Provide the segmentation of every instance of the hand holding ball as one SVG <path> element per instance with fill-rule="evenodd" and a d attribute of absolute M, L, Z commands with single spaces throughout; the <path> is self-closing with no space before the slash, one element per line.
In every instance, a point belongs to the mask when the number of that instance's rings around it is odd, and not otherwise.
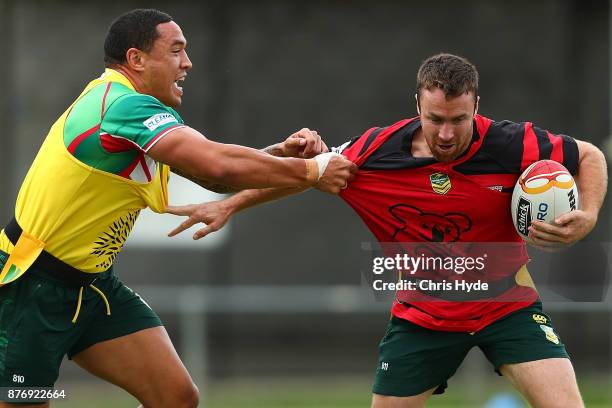
<path fill-rule="evenodd" d="M 553 224 L 555 219 L 563 214 L 578 208 L 579 202 L 578 192 L 575 181 L 567 169 L 559 163 L 551 160 L 541 160 L 532 164 L 521 174 L 514 188 L 511 204 L 511 214 L 515 228 L 520 236 L 527 242 L 531 242 L 528 237 L 530 224 L 535 220 Z"/>

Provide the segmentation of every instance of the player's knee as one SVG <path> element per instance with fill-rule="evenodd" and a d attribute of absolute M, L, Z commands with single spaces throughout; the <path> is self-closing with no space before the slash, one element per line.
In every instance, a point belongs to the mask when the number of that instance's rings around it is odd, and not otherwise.
<path fill-rule="evenodd" d="M 155 405 L 144 405 L 147 407 L 151 406 L 160 407 L 193 408 L 198 407 L 199 401 L 199 391 L 196 385 L 189 378 L 177 384 L 167 387 L 165 393 L 158 395 Z"/>
<path fill-rule="evenodd" d="M 561 401 L 551 401 L 550 400 L 540 403 L 534 403 L 533 406 L 537 408 L 585 408 L 584 404 L 581 400 L 567 401 L 569 400 Z"/>
<path fill-rule="evenodd" d="M 585 406 L 580 394 L 571 394 L 573 395 L 568 395 L 548 398 L 544 399 L 540 399 L 540 401 L 535 401 L 531 404 L 537 408 L 584 408 Z"/>
<path fill-rule="evenodd" d="M 584 408 L 584 403 L 577 386 L 573 387 L 570 385 L 563 387 L 557 387 L 553 386 L 549 387 L 544 390 L 532 389 L 527 392 L 522 392 L 523 395 L 531 405 L 536 408 Z"/>
<path fill-rule="evenodd" d="M 192 381 L 188 381 L 182 388 L 177 396 L 177 405 L 172 405 L 177 407 L 186 408 L 194 408 L 198 407 L 199 403 L 199 392 L 198 388 Z"/>

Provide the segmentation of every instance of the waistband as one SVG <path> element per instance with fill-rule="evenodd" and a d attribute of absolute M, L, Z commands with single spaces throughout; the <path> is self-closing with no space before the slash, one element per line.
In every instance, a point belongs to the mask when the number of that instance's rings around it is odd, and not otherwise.
<path fill-rule="evenodd" d="M 78 288 L 83 286 L 87 286 L 97 279 L 101 274 L 109 271 L 111 269 L 101 273 L 87 273 L 75 268 L 43 250 L 42 252 L 31 267 L 40 271 L 37 275 L 42 276 L 41 272 L 58 281 L 62 282 L 65 286 Z M 23 231 L 17 222 L 15 218 L 12 218 L 4 229 L 6 235 L 13 245 L 16 245 Z"/>

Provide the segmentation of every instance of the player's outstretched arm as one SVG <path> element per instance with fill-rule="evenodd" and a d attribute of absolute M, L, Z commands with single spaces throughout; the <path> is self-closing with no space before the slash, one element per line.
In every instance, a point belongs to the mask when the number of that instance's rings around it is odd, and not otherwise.
<path fill-rule="evenodd" d="M 198 231 L 193 235 L 193 239 L 197 240 L 205 236 L 222 228 L 233 214 L 244 209 L 268 202 L 276 200 L 305 191 L 307 188 L 295 187 L 297 188 L 279 188 L 257 189 L 244 190 L 223 200 L 209 202 L 205 203 L 182 206 L 171 206 L 167 208 L 166 212 L 176 215 L 189 217 L 172 231 L 168 235 L 172 237 L 198 223 L 203 223 L 207 225 Z M 318 187 L 324 191 L 327 189 Z M 324 183 L 325 179 L 320 182 Z"/>
<path fill-rule="evenodd" d="M 570 245 L 582 239 L 595 227 L 600 209 L 603 203 L 607 188 L 607 167 L 604 155 L 598 148 L 587 142 L 576 140 L 578 146 L 579 156 L 578 170 L 575 179 L 580 193 L 580 208 L 560 216 L 555 221 L 556 226 L 535 220 L 530 228 L 530 235 L 533 239 L 535 244 L 541 247 L 553 247 L 561 245 Z"/>
<path fill-rule="evenodd" d="M 313 186 L 327 192 L 338 193 L 356 171 L 356 167 L 351 163 L 339 155 L 327 154 L 318 156 L 314 159 L 278 158 L 260 151 L 242 146 L 217 143 L 209 140 L 192 128 L 186 127 L 174 131 L 168 136 L 162 139 L 149 150 L 148 155 L 198 180 L 202 180 L 208 183 L 225 185 L 237 189 L 279 187 L 294 187 L 307 188 Z"/>
<path fill-rule="evenodd" d="M 279 157 L 311 158 L 319 154 L 329 152 L 328 148 L 322 140 L 318 132 L 307 128 L 303 128 L 288 137 L 285 141 L 267 147 L 261 150 L 264 152 Z M 171 168 L 172 172 L 188 179 L 206 189 L 221 194 L 233 193 L 241 190 L 229 186 L 200 179 L 179 169 L 175 168 Z"/>
<path fill-rule="evenodd" d="M 240 211 L 257 205 L 276 200 L 292 195 L 300 193 L 309 188 L 296 187 L 292 188 L 281 188 L 251 189 L 242 191 L 223 200 L 209 202 L 205 203 L 182 206 L 169 206 L 165 212 L 177 215 L 189 217 L 172 231 L 167 235 L 172 237 L 198 223 L 203 223 L 207 225 L 195 233 L 192 239 L 196 240 L 220 229 L 224 226 L 232 215 Z M 325 192 L 327 188 L 323 188 L 319 186 L 318 188 Z M 320 183 L 326 183 L 323 178 Z M 348 181 L 354 177 L 352 175 Z"/>
<path fill-rule="evenodd" d="M 263 203 L 280 199 L 284 197 L 305 191 L 308 188 L 270 188 L 266 189 L 258 189 L 244 190 L 234 195 L 222 200 L 182 206 L 169 206 L 166 211 L 168 213 L 181 216 L 189 217 L 167 235 L 172 237 L 182 232 L 198 223 L 202 223 L 206 225 L 194 233 L 193 238 L 195 240 L 202 238 L 211 233 L 219 230 L 225 225 L 231 216 L 237 212 Z"/>
<path fill-rule="evenodd" d="M 197 231 L 193 236 L 194 241 L 222 228 L 233 214 L 244 209 L 305 191 L 307 187 L 297 187 L 295 188 L 274 188 L 245 190 L 226 199 L 218 201 L 182 206 L 171 206 L 167 208 L 166 212 L 176 215 L 189 217 L 172 231 L 168 235 L 172 237 L 198 223 L 204 223 L 205 227 Z M 304 128 L 290 136 L 283 142 L 268 147 L 262 150 L 266 153 L 281 157 L 312 157 L 329 150 L 316 131 Z M 230 192 L 226 186 L 211 186 L 191 179 L 206 188 L 214 191 L 223 193 Z M 325 187 L 318 187 L 325 192 Z M 320 182 L 325 184 L 325 178 Z"/>

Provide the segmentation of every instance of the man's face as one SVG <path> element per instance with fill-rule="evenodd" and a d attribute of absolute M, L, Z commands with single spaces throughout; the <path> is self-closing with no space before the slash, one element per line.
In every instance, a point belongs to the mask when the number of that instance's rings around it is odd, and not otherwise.
<path fill-rule="evenodd" d="M 176 23 L 172 22 L 159 24 L 156 29 L 159 35 L 149 53 L 143 53 L 143 63 L 144 69 L 142 73 L 143 86 L 141 92 L 155 97 L 164 104 L 173 107 L 181 106 L 183 91 L 177 82 L 182 80 L 186 77 L 186 73 L 192 66 L 185 50 L 187 44 L 180 28 Z"/>
<path fill-rule="evenodd" d="M 441 162 L 451 162 L 461 155 L 468 147 L 472 136 L 473 120 L 478 106 L 476 105 L 473 92 L 465 93 L 457 97 L 447 98 L 443 91 L 437 87 L 430 90 L 422 89 L 419 96 L 421 125 L 424 136 L 434 158 Z"/>

